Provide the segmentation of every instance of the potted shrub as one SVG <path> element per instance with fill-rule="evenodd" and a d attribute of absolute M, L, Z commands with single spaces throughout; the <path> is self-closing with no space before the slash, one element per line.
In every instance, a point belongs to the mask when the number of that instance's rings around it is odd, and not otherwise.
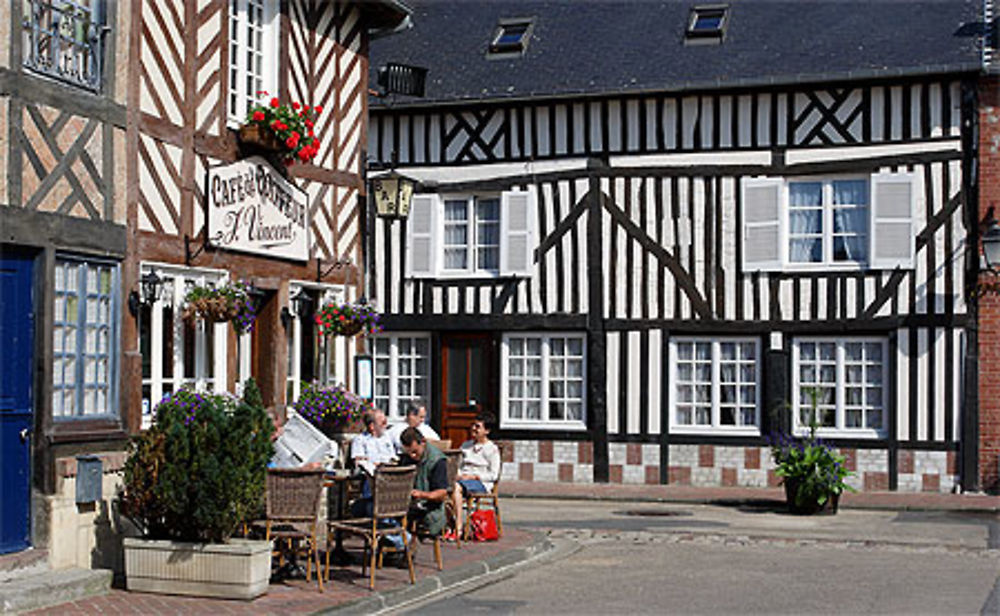
<path fill-rule="evenodd" d="M 207 286 L 195 285 L 187 293 L 184 300 L 183 317 L 187 319 L 202 318 L 209 322 L 231 322 L 238 333 L 244 333 L 252 329 L 256 318 L 255 306 L 248 284 L 242 281 L 235 281 L 216 286 Z"/>
<path fill-rule="evenodd" d="M 283 105 L 277 97 L 273 97 L 265 104 L 257 104 L 250 109 L 245 123 L 240 127 L 239 136 L 242 143 L 251 147 L 275 153 L 287 166 L 297 162 L 308 163 L 314 159 L 319 149 L 319 141 L 314 132 L 314 121 L 324 109 L 319 105 L 312 107 L 295 102 Z M 267 92 L 261 91 L 257 94 L 267 97 Z"/>
<path fill-rule="evenodd" d="M 352 303 L 342 303 L 332 302 L 324 305 L 318 310 L 315 316 L 315 321 L 321 335 L 355 336 L 361 333 L 366 335 L 376 333 L 381 330 L 378 314 L 372 306 L 364 302 Z"/>
<path fill-rule="evenodd" d="M 301 416 L 324 432 L 329 438 L 345 434 L 361 432 L 364 428 L 361 420 L 364 412 L 373 408 L 372 404 L 353 393 L 340 384 L 324 385 L 317 383 L 305 384 L 300 396 L 292 406 Z"/>
<path fill-rule="evenodd" d="M 854 491 L 844 480 L 852 473 L 845 468 L 845 458 L 817 437 L 817 401 L 819 392 L 812 390 L 807 392 L 811 400 L 811 409 L 808 436 L 803 438 L 780 434 L 772 438 L 772 458 L 776 467 L 776 474 L 781 477 L 790 511 L 797 514 L 836 514 L 840 496 L 845 490 Z"/>
<path fill-rule="evenodd" d="M 270 543 L 231 538 L 237 527 L 257 511 L 264 495 L 267 465 L 273 453 L 271 442 L 273 425 L 262 404 L 254 381 L 248 380 L 242 400 L 229 394 L 203 393 L 184 388 L 164 398 L 156 408 L 153 426 L 132 440 L 124 469 L 123 485 L 119 498 L 121 513 L 134 522 L 144 536 L 124 539 L 127 589 L 139 591 L 249 599 L 266 592 L 270 575 Z"/>

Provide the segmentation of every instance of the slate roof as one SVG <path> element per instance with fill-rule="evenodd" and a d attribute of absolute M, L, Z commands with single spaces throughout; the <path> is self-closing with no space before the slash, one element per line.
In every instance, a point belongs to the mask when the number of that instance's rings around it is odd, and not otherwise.
<path fill-rule="evenodd" d="M 712 2 L 633 0 L 570 0 L 554 2 L 503 0 L 412 0 L 412 29 L 372 41 L 370 49 L 372 88 L 378 67 L 390 61 L 429 68 L 425 98 L 395 96 L 371 100 L 373 106 L 425 105 L 439 103 L 722 88 L 978 70 L 980 60 L 976 24 L 980 18 L 981 0 L 869 0 L 865 2 L 842 0 L 732 0 L 726 38 L 720 45 L 684 45 L 683 40 L 691 6 Z M 525 55 L 514 59 L 487 59 L 487 48 L 500 18 L 534 17 L 534 29 Z"/>

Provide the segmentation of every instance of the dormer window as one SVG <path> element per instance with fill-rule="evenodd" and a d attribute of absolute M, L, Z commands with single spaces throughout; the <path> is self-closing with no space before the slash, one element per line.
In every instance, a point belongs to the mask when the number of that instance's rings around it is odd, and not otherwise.
<path fill-rule="evenodd" d="M 724 37 L 729 17 L 729 6 L 721 4 L 695 6 L 691 10 L 685 37 L 685 42 L 689 44 L 694 43 L 720 43 Z"/>
<path fill-rule="evenodd" d="M 510 19 L 501 21 L 498 25 L 489 48 L 490 55 L 504 54 L 520 55 L 525 51 L 529 40 L 533 23 L 530 19 Z"/>

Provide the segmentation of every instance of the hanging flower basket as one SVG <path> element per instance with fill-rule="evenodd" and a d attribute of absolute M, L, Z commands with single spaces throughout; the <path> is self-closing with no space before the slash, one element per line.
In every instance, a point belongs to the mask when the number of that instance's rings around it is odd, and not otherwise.
<path fill-rule="evenodd" d="M 376 333 L 381 330 L 378 314 L 373 307 L 365 303 L 327 303 L 317 312 L 315 318 L 320 335 L 335 335 L 351 337 L 362 333 L 366 335 Z"/>
<path fill-rule="evenodd" d="M 244 282 L 239 281 L 217 286 L 194 286 L 187 292 L 182 315 L 186 319 L 200 318 L 210 322 L 231 322 L 238 333 L 244 333 L 252 330 L 256 317 L 254 303 L 250 295 L 250 287 Z"/>
<path fill-rule="evenodd" d="M 324 109 L 319 105 L 312 107 L 295 102 L 283 105 L 278 98 L 274 97 L 267 102 L 254 105 L 249 111 L 245 123 L 240 127 L 239 136 L 241 142 L 266 151 L 273 152 L 288 166 L 297 162 L 308 163 L 316 157 L 321 143 L 314 133 L 314 122 Z M 267 92 L 259 91 L 258 96 L 268 96 Z"/>

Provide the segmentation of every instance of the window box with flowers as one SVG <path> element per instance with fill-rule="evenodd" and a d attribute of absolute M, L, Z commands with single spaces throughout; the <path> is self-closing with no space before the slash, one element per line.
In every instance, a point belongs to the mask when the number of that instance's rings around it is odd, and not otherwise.
<path fill-rule="evenodd" d="M 240 128 L 239 135 L 241 143 L 254 149 L 262 150 L 276 154 L 286 166 L 296 162 L 308 163 L 316 157 L 319 149 L 319 141 L 314 132 L 314 121 L 322 112 L 324 108 L 320 105 L 313 107 L 295 102 L 283 104 L 277 97 L 272 97 L 267 104 L 257 104 L 249 110 L 246 121 Z"/>
<path fill-rule="evenodd" d="M 195 285 L 186 293 L 183 314 L 185 319 L 201 318 L 210 322 L 231 322 L 237 333 L 244 333 L 252 330 L 256 316 L 256 312 L 249 286 L 243 280 L 216 286 L 205 286 Z"/>
<path fill-rule="evenodd" d="M 379 321 L 379 315 L 372 306 L 366 303 L 361 302 L 357 303 L 326 303 L 316 314 L 315 319 L 320 335 L 335 335 L 351 337 L 362 333 L 366 335 L 377 333 L 382 330 Z"/>

